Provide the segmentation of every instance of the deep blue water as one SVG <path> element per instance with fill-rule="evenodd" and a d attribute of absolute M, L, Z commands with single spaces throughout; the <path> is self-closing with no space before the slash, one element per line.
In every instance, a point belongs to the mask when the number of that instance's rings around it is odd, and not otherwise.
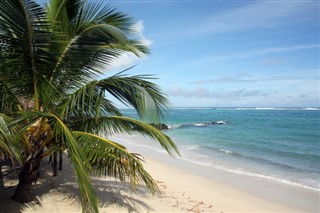
<path fill-rule="evenodd" d="M 237 109 L 229 108 L 225 109 L 205 108 L 181 109 L 171 109 L 163 122 L 170 125 L 170 130 L 165 130 L 165 133 L 175 141 L 179 148 L 183 159 L 197 164 L 241 174 L 255 176 L 313 190 L 320 191 L 320 110 L 286 109 L 276 110 L 278 109 Z M 133 110 L 127 109 L 123 111 L 125 115 L 135 117 Z M 221 120 L 225 124 L 208 124 L 208 122 L 216 122 Z"/>

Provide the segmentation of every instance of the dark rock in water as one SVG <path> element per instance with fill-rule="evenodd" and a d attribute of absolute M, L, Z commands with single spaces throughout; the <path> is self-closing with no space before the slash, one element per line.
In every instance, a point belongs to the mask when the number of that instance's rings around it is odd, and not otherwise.
<path fill-rule="evenodd" d="M 217 124 L 214 122 L 207 122 L 204 124 L 210 125 Z"/>
<path fill-rule="evenodd" d="M 206 122 L 205 124 L 209 125 L 220 124 L 226 124 L 226 122 L 224 121 L 216 121 L 212 122 Z"/>
<path fill-rule="evenodd" d="M 169 126 L 163 123 L 150 123 L 148 124 L 160 130 L 168 130 L 169 128 Z"/>

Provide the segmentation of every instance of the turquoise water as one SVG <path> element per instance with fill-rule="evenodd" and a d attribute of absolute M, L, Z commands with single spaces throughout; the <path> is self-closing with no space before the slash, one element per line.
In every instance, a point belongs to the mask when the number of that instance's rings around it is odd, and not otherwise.
<path fill-rule="evenodd" d="M 179 108 L 170 110 L 164 122 L 170 126 L 169 130 L 164 131 L 175 141 L 179 148 L 183 159 L 193 163 L 203 165 L 209 167 L 246 175 L 254 176 L 316 191 L 320 191 L 320 110 L 286 109 L 243 109 L 227 108 L 223 109 L 209 108 L 197 108 L 190 109 Z M 135 117 L 133 110 L 126 109 L 123 114 Z M 219 122 L 224 124 L 212 124 L 209 122 Z"/>

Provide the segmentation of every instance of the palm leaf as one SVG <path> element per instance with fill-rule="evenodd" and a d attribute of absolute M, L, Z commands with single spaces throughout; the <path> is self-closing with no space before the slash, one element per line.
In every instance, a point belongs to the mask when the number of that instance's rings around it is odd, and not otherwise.
<path fill-rule="evenodd" d="M 159 130 L 143 122 L 130 118 L 119 116 L 102 116 L 98 118 L 90 118 L 82 119 L 78 121 L 74 119 L 74 122 L 69 124 L 71 129 L 76 129 L 89 132 L 96 132 L 100 131 L 100 133 L 106 137 L 116 133 L 120 133 L 125 132 L 130 134 L 134 133 L 138 133 L 141 135 L 146 136 L 157 142 L 171 155 L 175 153 L 180 154 L 176 146 L 172 140 L 166 135 Z"/>
<path fill-rule="evenodd" d="M 8 142 L 11 141 L 8 139 L 11 132 L 8 127 L 7 122 L 6 120 L 8 119 L 5 115 L 1 114 L 0 115 L 0 160 L 2 159 L 4 155 L 8 155 L 11 156 L 12 154 L 10 150 Z"/>
<path fill-rule="evenodd" d="M 109 6 L 102 6 L 100 3 L 91 1 L 81 4 L 77 0 L 74 7 L 69 1 L 52 1 L 54 2 L 49 9 L 49 19 L 54 21 L 58 26 L 54 28 L 64 35 L 64 42 L 58 43 L 55 49 L 59 51 L 59 55 L 56 59 L 56 65 L 52 72 L 50 79 L 66 91 L 71 90 L 76 90 L 101 73 L 101 69 L 107 66 L 123 52 L 128 51 L 137 54 L 144 53 L 148 53 L 147 48 L 134 39 L 135 30 L 130 30 L 131 18 L 127 17 L 124 13 L 118 12 Z M 62 4 L 66 4 L 69 8 L 60 9 Z M 68 24 L 68 27 L 59 27 L 65 25 Z M 76 74 L 77 78 L 73 78 Z"/>
<path fill-rule="evenodd" d="M 11 91 L 5 83 L 0 80 L 0 112 L 3 113 L 12 113 L 19 110 L 20 109 L 22 109 L 22 106 L 19 101 L 17 96 L 11 92 Z"/>
<path fill-rule="evenodd" d="M 48 50 L 51 34 L 48 30 L 49 22 L 46 21 L 45 16 L 45 12 L 41 6 L 32 1 L 23 1 L 15 0 L 9 1 L 5 0 L 0 2 L 0 11 L 1 15 L 0 28 L 0 41 L 2 49 L 1 49 L 0 64 L 2 72 L 1 73 L 0 78 L 14 94 L 19 94 L 20 97 L 29 98 L 33 96 L 35 97 L 35 105 L 39 108 L 39 97 L 37 85 L 38 85 L 39 81 L 50 69 L 50 54 Z"/>
<path fill-rule="evenodd" d="M 134 186 L 139 183 L 143 183 L 153 193 L 159 190 L 156 183 L 149 174 L 145 171 L 141 162 L 140 156 L 129 152 L 121 145 L 112 141 L 98 136 L 93 134 L 77 131 L 72 132 L 77 136 L 77 141 L 82 145 L 83 151 L 87 158 L 93 166 L 94 172 L 95 175 L 104 176 L 112 176 L 118 178 L 122 181 L 124 181 L 128 178 L 132 185 Z"/>
<path fill-rule="evenodd" d="M 112 103 L 105 98 L 105 91 L 106 91 L 125 104 L 134 107 L 142 119 L 147 118 L 156 120 L 157 123 L 163 115 L 167 104 L 167 99 L 158 87 L 153 83 L 146 80 L 153 79 L 151 76 L 127 76 L 120 73 L 111 77 L 97 81 L 93 81 L 82 87 L 66 98 L 59 106 L 61 113 L 67 113 L 64 115 L 78 115 L 86 115 L 88 116 L 93 115 L 97 116 L 101 115 L 105 115 L 109 113 L 119 115 L 121 114 Z"/>
<path fill-rule="evenodd" d="M 98 81 L 93 81 L 88 84 L 82 87 L 73 93 L 67 96 L 57 107 L 57 112 L 67 120 L 71 120 L 76 117 L 80 118 L 83 116 L 94 116 L 96 117 L 102 115 L 110 114 L 117 115 L 121 115 L 120 111 L 116 108 L 112 102 L 105 98 L 105 92 L 101 88 L 97 86 Z"/>
<path fill-rule="evenodd" d="M 98 86 L 99 86 L 108 92 L 119 100 L 126 105 L 134 107 L 138 113 L 139 117 L 143 119 L 151 115 L 158 121 L 162 117 L 168 103 L 166 98 L 159 88 L 153 83 L 147 80 L 155 79 L 150 76 L 145 75 L 135 76 L 127 76 L 121 73 L 103 80 L 99 81 Z"/>
<path fill-rule="evenodd" d="M 57 137 L 62 137 L 66 144 L 76 174 L 79 187 L 83 211 L 92 210 L 95 212 L 98 212 L 97 200 L 96 195 L 93 188 L 90 180 L 87 174 L 88 170 L 92 167 L 90 167 L 87 160 L 83 154 L 81 150 L 73 133 L 69 129 L 59 118 L 52 114 L 48 114 L 55 120 L 52 121 Z"/>
<path fill-rule="evenodd" d="M 11 160 L 17 163 L 21 164 L 22 162 L 22 155 L 21 150 L 19 144 L 19 139 L 15 133 L 14 129 L 11 127 L 10 123 L 12 120 L 12 118 L 0 113 L 0 154 L 8 156 Z"/>

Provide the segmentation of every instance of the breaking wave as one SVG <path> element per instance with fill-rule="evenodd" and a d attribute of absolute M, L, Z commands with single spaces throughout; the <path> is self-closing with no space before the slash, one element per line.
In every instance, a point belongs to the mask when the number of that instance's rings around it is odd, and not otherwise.
<path fill-rule="evenodd" d="M 172 125 L 168 125 L 168 128 L 169 130 L 182 128 L 195 127 L 205 127 L 213 125 L 224 125 L 228 122 L 226 121 L 212 121 L 214 122 L 209 122 L 193 123 L 180 124 Z"/>

